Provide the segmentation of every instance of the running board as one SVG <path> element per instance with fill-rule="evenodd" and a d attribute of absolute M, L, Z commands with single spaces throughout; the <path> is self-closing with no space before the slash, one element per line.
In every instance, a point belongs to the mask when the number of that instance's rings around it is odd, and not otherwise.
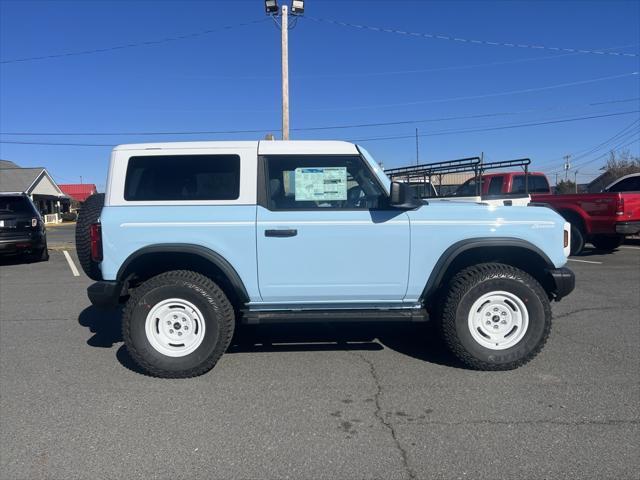
<path fill-rule="evenodd" d="M 425 309 L 411 308 L 413 309 L 390 309 L 386 310 L 380 309 L 363 310 L 350 309 L 342 310 L 338 309 L 322 310 L 297 310 L 275 311 L 252 311 L 246 310 L 242 312 L 242 323 L 249 324 L 282 323 L 327 322 L 373 322 L 377 321 L 424 322 L 428 320 L 428 314 Z"/>

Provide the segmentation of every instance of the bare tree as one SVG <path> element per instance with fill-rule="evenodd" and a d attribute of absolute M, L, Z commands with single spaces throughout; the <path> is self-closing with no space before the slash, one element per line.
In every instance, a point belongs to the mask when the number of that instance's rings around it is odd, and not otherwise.
<path fill-rule="evenodd" d="M 629 150 L 623 150 L 618 152 L 614 151 L 609 152 L 609 158 L 603 168 L 604 172 L 601 176 L 589 184 L 589 192 L 598 192 L 618 178 L 628 174 L 640 172 L 640 157 L 632 155 Z"/>

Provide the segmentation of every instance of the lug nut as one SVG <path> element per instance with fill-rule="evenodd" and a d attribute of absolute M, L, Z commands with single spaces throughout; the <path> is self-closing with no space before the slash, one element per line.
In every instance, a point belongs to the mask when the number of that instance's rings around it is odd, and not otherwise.
<path fill-rule="evenodd" d="M 498 329 L 498 325 L 494 325 L 493 327 L 494 329 Z"/>
<path fill-rule="evenodd" d="M 166 323 L 168 324 L 166 325 L 171 325 L 171 321 L 168 320 Z"/>
<path fill-rule="evenodd" d="M 173 315 L 173 319 L 177 319 L 178 318 L 177 315 Z"/>
<path fill-rule="evenodd" d="M 502 312 L 501 313 L 502 316 L 506 316 L 506 312 L 504 311 Z"/>
<path fill-rule="evenodd" d="M 182 336 L 182 332 L 179 331 L 178 334 L 180 336 Z"/>
<path fill-rule="evenodd" d="M 170 328 L 169 333 L 173 334 L 175 332 L 173 331 L 175 330 L 171 329 Z"/>
<path fill-rule="evenodd" d="M 502 320 L 501 323 L 502 324 L 506 324 L 507 323 L 506 320 Z"/>
<path fill-rule="evenodd" d="M 186 325 L 184 326 L 184 330 L 188 330 L 189 327 Z"/>
<path fill-rule="evenodd" d="M 491 313 L 487 311 L 486 314 L 487 317 L 491 316 Z"/>
<path fill-rule="evenodd" d="M 493 310 L 494 312 L 498 312 L 499 309 L 496 307 L 494 307 Z"/>
<path fill-rule="evenodd" d="M 491 321 L 486 321 L 486 324 L 489 325 L 491 324 Z"/>

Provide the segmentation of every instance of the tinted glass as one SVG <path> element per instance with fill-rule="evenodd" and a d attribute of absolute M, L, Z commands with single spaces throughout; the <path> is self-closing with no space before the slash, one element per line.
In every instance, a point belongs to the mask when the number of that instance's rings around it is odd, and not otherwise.
<path fill-rule="evenodd" d="M 548 182 L 545 176 L 539 175 L 528 175 L 528 193 L 547 193 L 550 191 Z M 517 175 L 513 177 L 512 193 L 525 193 L 525 174 L 521 175 Z"/>
<path fill-rule="evenodd" d="M 504 181 L 504 177 L 502 176 L 495 176 L 497 177 L 492 177 L 490 181 L 488 193 L 490 195 L 500 194 L 502 191 L 502 189 Z"/>
<path fill-rule="evenodd" d="M 477 183 L 475 177 L 468 180 L 458 187 L 455 193 L 455 196 L 474 196 L 478 195 L 477 189 Z M 480 183 L 481 181 L 481 185 L 483 181 L 481 178 Z"/>
<path fill-rule="evenodd" d="M 267 199 L 270 209 L 275 210 L 320 209 L 324 208 L 343 209 L 364 209 L 377 208 L 381 205 L 384 192 L 372 173 L 359 156 L 269 156 L 267 160 Z"/>
<path fill-rule="evenodd" d="M 174 156 L 149 156 L 131 157 L 128 165 L 125 186 L 125 201 L 216 200 L 233 200 L 239 197 L 240 171 L 240 158 L 236 155 L 176 155 Z"/>
<path fill-rule="evenodd" d="M 630 177 L 626 179 L 620 181 L 611 187 L 608 191 L 611 192 L 625 192 L 640 191 L 640 176 L 636 176 L 634 177 Z"/>
<path fill-rule="evenodd" d="M 545 177 L 540 175 L 534 176 L 529 176 L 529 193 L 548 193 L 550 190 L 548 182 Z"/>
<path fill-rule="evenodd" d="M 33 215 L 35 212 L 34 208 L 31 202 L 26 197 L 20 196 L 10 197 L 12 196 L 0 196 L 0 214 L 22 214 Z"/>

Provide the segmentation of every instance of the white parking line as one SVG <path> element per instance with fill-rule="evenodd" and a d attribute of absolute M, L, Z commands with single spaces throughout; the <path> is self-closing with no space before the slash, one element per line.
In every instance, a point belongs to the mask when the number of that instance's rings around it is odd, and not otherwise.
<path fill-rule="evenodd" d="M 63 253 L 72 272 L 73 276 L 77 277 L 79 276 L 79 272 L 72 259 L 68 252 L 65 250 L 63 250 Z"/>
<path fill-rule="evenodd" d="M 593 264 L 597 264 L 599 265 L 603 263 L 603 262 L 592 261 L 573 259 L 569 258 L 568 261 L 578 262 L 583 263 Z"/>

